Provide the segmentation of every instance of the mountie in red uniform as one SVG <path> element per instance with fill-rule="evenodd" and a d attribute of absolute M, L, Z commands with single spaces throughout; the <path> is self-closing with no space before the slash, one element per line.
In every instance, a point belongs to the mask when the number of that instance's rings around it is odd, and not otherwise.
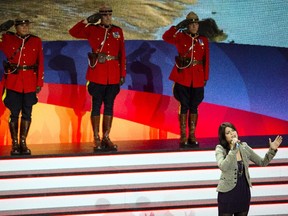
<path fill-rule="evenodd" d="M 92 49 L 88 54 L 89 65 L 86 74 L 86 78 L 89 82 L 87 88 L 89 93 L 92 97 L 91 122 L 94 136 L 94 141 L 95 145 L 94 150 L 95 152 L 102 151 L 117 151 L 117 146 L 111 141 L 109 136 L 112 126 L 114 103 L 116 97 L 120 91 L 120 87 L 125 82 L 126 72 L 126 57 L 123 30 L 121 28 L 112 24 L 112 7 L 106 4 L 102 4 L 99 9 L 99 12 L 88 17 L 88 18 L 77 23 L 69 31 L 70 35 L 76 38 L 83 39 L 87 39 Z M 102 124 L 102 141 L 99 135 L 100 117 L 101 105 L 104 105 Z"/>
<path fill-rule="evenodd" d="M 104 85 L 109 84 L 120 84 L 120 78 L 126 76 L 126 57 L 124 41 L 123 33 L 121 28 L 114 25 L 110 25 L 110 27 L 106 28 L 100 24 L 95 25 L 93 24 L 84 24 L 82 20 L 69 30 L 69 32 L 73 37 L 83 39 L 87 39 L 94 53 L 104 53 L 108 56 L 107 61 L 103 64 L 98 62 L 93 68 L 89 66 L 87 70 L 86 78 L 87 80 L 95 83 Z M 109 60 L 109 56 L 110 56 L 116 59 Z"/>
<path fill-rule="evenodd" d="M 175 45 L 178 51 L 179 56 L 193 58 L 190 66 L 186 68 L 181 69 L 180 73 L 175 63 L 175 65 L 171 73 L 169 79 L 184 86 L 196 88 L 199 87 L 203 87 L 205 83 L 209 78 L 209 51 L 208 40 L 206 37 L 199 35 L 193 38 L 189 33 L 179 31 L 173 26 L 163 34 L 163 40 L 171 44 Z"/>
<path fill-rule="evenodd" d="M 10 111 L 9 126 L 12 142 L 12 146 L 11 155 L 31 155 L 31 150 L 27 147 L 26 140 L 31 122 L 32 108 L 38 101 L 36 93 L 39 93 L 43 85 L 44 67 L 44 58 L 41 39 L 39 37 L 29 34 L 29 26 L 31 22 L 26 19 L 16 19 L 15 21 L 10 20 L 0 25 L 0 29 L 4 29 L 0 43 L 0 50 L 3 51 L 7 59 L 4 62 L 4 76 L 3 80 L 5 89 L 2 98 L 5 105 Z M 6 31 L 14 25 L 17 33 Z M 19 127 L 19 116 L 21 113 L 20 132 L 18 137 Z M 10 23 L 12 25 L 6 26 Z"/>
<path fill-rule="evenodd" d="M 204 98 L 204 88 L 209 78 L 209 43 L 206 37 L 199 35 L 198 31 L 199 29 L 199 19 L 197 14 L 192 11 L 187 14 L 186 19 L 183 20 L 175 26 L 171 26 L 162 36 L 163 40 L 175 46 L 179 54 L 175 58 L 175 64 L 170 74 L 169 79 L 175 82 L 173 88 L 173 95 L 180 105 L 178 115 L 180 130 L 180 147 L 183 148 L 198 147 L 199 145 L 195 135 L 198 118 L 198 107 Z M 189 133 L 188 140 L 186 132 L 188 122 Z"/>
<path fill-rule="evenodd" d="M 36 87 L 43 87 L 44 65 L 44 59 L 42 47 L 42 42 L 40 38 L 36 36 L 29 34 L 25 36 L 21 37 L 16 34 L 11 32 L 7 32 L 2 35 L 2 40 L 0 43 L 0 48 L 4 53 L 11 65 L 14 65 L 13 68 L 19 68 L 16 70 L 10 69 L 8 73 L 5 74 L 4 86 L 7 89 L 22 93 L 36 92 Z"/>

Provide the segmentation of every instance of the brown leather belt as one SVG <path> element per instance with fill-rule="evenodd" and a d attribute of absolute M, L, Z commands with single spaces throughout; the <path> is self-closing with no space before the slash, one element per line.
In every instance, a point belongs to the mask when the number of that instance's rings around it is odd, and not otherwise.
<path fill-rule="evenodd" d="M 11 64 L 11 67 L 16 68 L 19 70 L 27 71 L 28 70 L 33 70 L 37 69 L 37 66 L 35 65 L 22 65 L 17 67 L 17 65 L 15 64 Z"/>
<path fill-rule="evenodd" d="M 180 58 L 181 62 L 185 62 L 186 65 L 189 66 L 187 65 L 192 66 L 199 65 L 203 65 L 203 60 L 196 60 L 194 59 L 191 63 L 191 58 L 187 57 L 183 57 L 179 56 L 179 60 Z"/>
<path fill-rule="evenodd" d="M 106 58 L 107 61 L 114 60 L 118 60 L 118 56 L 115 56 L 107 55 Z"/>
<path fill-rule="evenodd" d="M 193 66 L 198 65 L 203 65 L 203 61 L 201 60 L 199 61 L 194 59 L 192 63 Z"/>

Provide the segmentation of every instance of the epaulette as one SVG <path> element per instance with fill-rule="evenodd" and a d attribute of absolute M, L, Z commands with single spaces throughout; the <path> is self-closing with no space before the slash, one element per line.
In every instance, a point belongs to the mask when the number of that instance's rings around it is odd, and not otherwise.
<path fill-rule="evenodd" d="M 6 34 L 13 35 L 15 35 L 15 33 L 10 31 L 7 31 Z"/>
<path fill-rule="evenodd" d="M 30 37 L 38 37 L 38 36 L 31 34 L 30 33 Z"/>
<path fill-rule="evenodd" d="M 111 24 L 111 26 L 116 28 L 120 28 L 122 27 L 116 26 L 118 25 Z"/>

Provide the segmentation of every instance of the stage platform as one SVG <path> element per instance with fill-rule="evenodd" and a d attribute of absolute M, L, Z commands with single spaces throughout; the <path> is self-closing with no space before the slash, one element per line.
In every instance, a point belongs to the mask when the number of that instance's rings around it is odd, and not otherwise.
<path fill-rule="evenodd" d="M 32 151 L 32 156 L 10 157 L 10 146 L 1 146 L 0 151 L 0 215 L 86 215 L 109 216 L 185 216 L 189 215 L 200 216 L 217 216 L 217 194 L 216 189 L 220 174 L 215 158 L 215 147 L 218 139 L 199 139 L 200 144 L 199 148 L 187 149 L 179 149 L 178 139 L 163 140 L 127 141 L 114 141 L 119 147 L 118 152 L 93 153 L 93 143 L 33 144 L 28 144 Z M 250 174 L 253 183 L 251 205 L 249 216 L 280 216 L 288 215 L 288 149 L 287 142 L 288 138 L 285 134 L 283 145 L 268 167 L 259 167 L 251 163 Z M 264 156 L 268 148 L 268 137 L 244 137 L 240 139 L 250 144 L 260 156 Z M 272 140 L 276 136 L 271 136 Z"/>
<path fill-rule="evenodd" d="M 58 156 L 65 156 L 99 154 L 125 154 L 134 153 L 165 152 L 170 152 L 192 150 L 215 150 L 215 148 L 218 143 L 218 138 L 200 138 L 198 140 L 200 144 L 198 148 L 186 149 L 179 148 L 179 139 L 153 140 L 131 140 L 123 141 L 111 140 L 118 145 L 118 152 L 99 152 L 97 153 L 93 152 L 93 142 L 83 143 L 60 143 L 38 144 L 27 144 L 32 152 L 31 156 L 23 156 L 26 157 L 35 157 Z M 251 147 L 262 148 L 268 148 L 269 146 L 268 142 L 269 138 L 274 139 L 275 135 L 269 136 L 257 136 L 241 137 L 241 141 L 247 142 Z M 0 158 L 10 158 L 11 145 L 4 146 L 0 146 Z M 282 146 L 288 146 L 288 135 L 282 135 L 284 139 Z"/>

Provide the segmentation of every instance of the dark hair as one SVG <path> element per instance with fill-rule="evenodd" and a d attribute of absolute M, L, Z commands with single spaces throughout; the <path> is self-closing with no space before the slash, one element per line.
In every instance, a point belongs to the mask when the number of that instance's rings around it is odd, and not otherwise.
<path fill-rule="evenodd" d="M 223 122 L 219 127 L 218 132 L 218 136 L 220 145 L 226 149 L 228 153 L 229 149 L 230 151 L 230 146 L 226 139 L 225 132 L 226 127 L 229 127 L 233 129 L 237 132 L 237 129 L 236 128 L 232 123 L 228 122 Z"/>

